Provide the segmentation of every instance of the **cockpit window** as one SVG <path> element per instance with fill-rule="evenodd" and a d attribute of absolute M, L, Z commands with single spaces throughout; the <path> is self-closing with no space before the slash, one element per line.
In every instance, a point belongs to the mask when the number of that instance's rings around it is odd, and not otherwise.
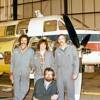
<path fill-rule="evenodd" d="M 19 35 L 26 34 L 27 34 L 28 29 L 20 29 L 17 34 Z"/>
<path fill-rule="evenodd" d="M 64 24 L 60 21 L 58 22 L 59 30 L 66 30 L 66 28 Z"/>
<path fill-rule="evenodd" d="M 15 33 L 15 25 L 10 25 L 12 26 L 7 26 L 6 35 L 7 36 L 13 36 Z"/>
<path fill-rule="evenodd" d="M 44 32 L 55 31 L 57 30 L 57 21 L 55 20 L 51 20 L 49 21 L 45 21 L 44 24 Z"/>
<path fill-rule="evenodd" d="M 21 21 L 20 21 L 18 25 L 16 34 L 18 35 L 25 34 L 26 34 L 28 30 L 28 27 L 30 19 L 25 20 Z"/>

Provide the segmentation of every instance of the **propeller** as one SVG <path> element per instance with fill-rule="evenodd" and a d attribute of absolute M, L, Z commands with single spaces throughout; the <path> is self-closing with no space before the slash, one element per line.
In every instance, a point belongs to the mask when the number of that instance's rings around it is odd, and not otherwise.
<path fill-rule="evenodd" d="M 79 48 L 80 44 L 79 45 L 79 40 L 75 30 L 69 18 L 69 17 L 64 14 L 63 17 L 65 24 L 69 34 L 69 36 L 74 45 L 78 48 Z"/>
<path fill-rule="evenodd" d="M 81 42 L 80 44 L 79 41 L 79 40 L 75 30 L 69 18 L 69 17 L 64 14 L 63 17 L 65 24 L 66 28 L 68 31 L 69 36 L 72 42 L 78 49 L 80 61 L 80 65 L 81 67 L 79 68 L 79 72 L 82 73 L 82 57 L 83 49 L 85 49 L 85 53 L 86 52 L 86 48 L 83 48 L 86 46 L 89 40 L 91 35 L 89 34 L 85 36 Z"/>
<path fill-rule="evenodd" d="M 81 46 L 85 47 L 87 44 L 89 40 L 91 35 L 89 34 L 85 36 L 81 42 L 80 44 L 79 41 L 79 40 L 76 32 L 72 24 L 72 23 L 67 15 L 64 14 L 63 17 L 65 24 L 66 28 L 68 31 L 69 36 L 74 45 L 78 48 L 81 48 Z"/>
<path fill-rule="evenodd" d="M 82 45 L 85 47 L 87 44 L 89 40 L 91 35 L 89 34 L 87 34 L 83 39 L 81 42 L 81 46 Z"/>

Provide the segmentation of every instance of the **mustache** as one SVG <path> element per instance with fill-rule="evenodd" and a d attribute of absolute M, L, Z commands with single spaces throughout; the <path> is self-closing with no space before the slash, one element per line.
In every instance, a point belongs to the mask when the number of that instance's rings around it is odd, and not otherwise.
<path fill-rule="evenodd" d="M 26 43 L 20 43 L 23 44 L 28 44 Z"/>
<path fill-rule="evenodd" d="M 65 43 L 62 41 L 58 42 L 61 43 Z"/>

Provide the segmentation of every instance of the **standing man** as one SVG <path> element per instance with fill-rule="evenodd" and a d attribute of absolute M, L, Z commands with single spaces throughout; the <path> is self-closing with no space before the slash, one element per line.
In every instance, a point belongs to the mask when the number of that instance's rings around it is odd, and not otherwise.
<path fill-rule="evenodd" d="M 29 39 L 27 35 L 21 35 L 19 38 L 19 47 L 14 49 L 11 59 L 11 72 L 10 79 L 12 80 L 14 88 L 14 100 L 24 100 L 25 97 L 29 89 L 29 78 L 30 70 L 32 69 L 33 65 L 33 61 L 34 51 L 30 48 L 28 48 Z"/>
<path fill-rule="evenodd" d="M 34 87 L 33 100 L 57 100 L 58 98 L 58 93 L 56 81 L 54 80 L 55 74 L 53 69 L 49 67 L 47 67 L 44 71 L 44 78 L 41 78 L 37 80 L 35 86 Z"/>
<path fill-rule="evenodd" d="M 57 67 L 56 72 L 57 70 L 57 81 L 59 96 L 58 100 L 65 100 L 64 98 L 64 94 L 66 88 L 67 90 L 67 94 L 68 100 L 75 100 L 75 93 L 74 80 L 78 78 L 77 77 L 79 72 L 79 62 L 78 53 L 75 46 L 69 43 L 68 45 L 67 41 L 67 37 L 64 35 L 62 34 L 58 36 L 58 41 L 59 47 L 56 49 L 55 54 L 55 59 Z"/>

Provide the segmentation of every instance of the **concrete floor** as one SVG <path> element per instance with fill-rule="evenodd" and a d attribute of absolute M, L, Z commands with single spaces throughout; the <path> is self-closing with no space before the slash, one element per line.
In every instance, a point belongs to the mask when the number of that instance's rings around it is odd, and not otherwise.
<path fill-rule="evenodd" d="M 100 100 L 100 72 L 96 72 L 98 73 L 83 73 L 83 77 L 82 88 L 80 100 Z M 0 77 L 0 100 L 12 100 L 12 95 L 13 97 L 12 91 L 7 90 L 10 92 L 7 92 L 6 90 L 6 92 L 2 90 L 7 89 L 11 89 L 7 87 L 11 87 L 11 84 L 8 78 L 3 76 L 4 77 Z M 31 100 L 32 99 L 33 87 L 34 87 L 33 84 L 33 80 L 31 80 L 31 88 L 25 100 Z"/>
<path fill-rule="evenodd" d="M 89 94 L 91 95 L 87 94 L 81 94 L 80 100 L 100 100 L 100 95 L 93 95 Z M 3 92 L 1 93 L 0 91 L 0 100 L 12 100 L 12 92 Z M 31 100 L 32 98 L 32 93 L 33 89 L 31 89 L 25 100 Z"/>

